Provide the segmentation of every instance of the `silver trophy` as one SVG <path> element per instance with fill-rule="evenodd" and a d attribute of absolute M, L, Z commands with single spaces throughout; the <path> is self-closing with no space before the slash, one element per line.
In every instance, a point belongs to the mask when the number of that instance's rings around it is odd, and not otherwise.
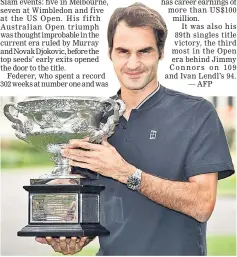
<path fill-rule="evenodd" d="M 110 233 L 100 223 L 100 193 L 105 187 L 101 185 L 93 185 L 90 181 L 90 179 L 82 178 L 79 168 L 79 174 L 72 174 L 69 164 L 69 160 L 61 155 L 62 146 L 68 143 L 70 139 L 80 139 L 88 137 L 90 142 L 99 144 L 104 137 L 109 137 L 115 132 L 115 127 L 125 110 L 125 105 L 121 100 L 117 100 L 93 97 L 39 97 L 28 99 L 15 104 L 9 103 L 4 106 L 4 113 L 9 120 L 14 124 L 12 126 L 15 130 L 15 135 L 20 139 L 51 154 L 51 158 L 55 165 L 54 169 L 50 174 L 46 174 L 37 179 L 31 179 L 30 186 L 23 186 L 29 193 L 29 210 L 28 225 L 18 232 L 18 236 L 50 236 L 55 237 L 64 236 L 68 237 L 75 236 L 89 236 L 106 235 Z"/>

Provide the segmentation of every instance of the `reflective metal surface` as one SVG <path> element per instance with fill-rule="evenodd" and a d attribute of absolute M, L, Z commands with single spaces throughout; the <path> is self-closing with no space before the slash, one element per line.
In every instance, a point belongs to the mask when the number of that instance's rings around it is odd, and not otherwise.
<path fill-rule="evenodd" d="M 89 137 L 89 141 L 95 143 L 100 143 L 103 137 L 109 137 L 114 133 L 115 127 L 125 110 L 125 104 L 120 100 L 91 97 L 36 97 L 15 104 L 11 103 L 4 105 L 4 113 L 9 120 L 14 124 L 12 126 L 15 130 L 16 136 L 20 139 L 51 154 L 53 162 L 55 162 L 55 167 L 52 173 L 41 176 L 41 178 L 66 178 L 75 177 L 75 175 L 70 175 L 70 168 L 67 159 L 61 156 L 61 147 L 69 142 L 70 139 L 81 139 L 85 137 Z M 100 121 L 104 119 L 104 123 Z"/>
<path fill-rule="evenodd" d="M 55 194 L 51 193 L 46 193 L 44 194 L 30 194 L 30 223 L 78 223 L 78 193 L 59 193 Z"/>

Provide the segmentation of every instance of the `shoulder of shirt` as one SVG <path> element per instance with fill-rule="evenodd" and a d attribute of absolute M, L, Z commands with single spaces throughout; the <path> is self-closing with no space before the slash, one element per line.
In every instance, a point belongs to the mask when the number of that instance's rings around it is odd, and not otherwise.
<path fill-rule="evenodd" d="M 193 103 L 197 110 L 198 110 L 202 109 L 211 111 L 215 110 L 215 108 L 211 102 L 204 98 L 203 97 L 190 95 L 182 92 L 177 91 L 164 87 L 165 91 L 166 94 L 171 97 L 173 96 L 176 97 L 176 96 L 180 97 L 180 101 L 182 101 L 185 105 L 189 103 Z"/>
<path fill-rule="evenodd" d="M 215 110 L 215 108 L 211 102 L 204 98 L 199 96 L 190 95 L 182 92 L 167 88 L 165 86 L 161 85 L 164 89 L 165 93 L 169 96 L 179 96 L 181 101 L 183 100 L 184 104 L 191 101 L 192 102 L 197 104 L 194 105 L 199 107 L 197 107 L 211 110 Z M 109 97 L 115 100 L 119 98 L 118 95 L 118 94 Z M 187 101 L 187 102 L 185 101 L 186 99 Z"/>
<path fill-rule="evenodd" d="M 166 93 L 167 94 L 172 96 L 179 95 L 182 97 L 195 100 L 199 101 L 204 100 L 204 98 L 196 96 L 190 95 L 177 91 L 167 88 L 163 86 L 162 86 L 164 89 Z M 118 94 L 111 96 L 109 97 L 113 99 L 118 99 Z"/>
<path fill-rule="evenodd" d="M 183 98 L 191 99 L 195 101 L 201 101 L 206 100 L 202 97 L 190 95 L 182 92 L 177 91 L 164 87 L 165 89 L 166 94 L 170 95 L 171 96 L 179 96 Z"/>

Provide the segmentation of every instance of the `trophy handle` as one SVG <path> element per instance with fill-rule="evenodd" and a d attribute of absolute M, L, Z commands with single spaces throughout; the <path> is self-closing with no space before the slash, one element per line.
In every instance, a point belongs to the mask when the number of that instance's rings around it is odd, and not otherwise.
<path fill-rule="evenodd" d="M 115 100 L 118 105 L 119 103 L 120 108 L 119 109 L 119 117 L 121 117 L 124 113 L 126 109 L 126 105 L 125 104 L 122 100 L 118 99 L 116 100 Z M 118 120 L 117 123 L 119 120 L 118 118 Z"/>
<path fill-rule="evenodd" d="M 16 107 L 14 103 L 8 103 L 10 104 L 6 104 L 4 107 L 4 113 L 5 115 L 11 122 L 16 123 L 23 123 L 18 119 L 17 119 L 11 114 L 10 109 L 11 107 L 18 111 L 19 111 L 17 107 Z"/>
<path fill-rule="evenodd" d="M 17 131 L 15 131 L 15 135 L 20 139 L 26 141 L 27 141 L 27 137 L 25 133 L 24 128 L 22 121 L 16 118 L 18 116 L 14 116 L 10 111 L 10 108 L 13 108 L 19 112 L 19 110 L 15 104 L 13 103 L 9 103 L 4 106 L 4 113 L 7 118 L 12 122 L 15 123 L 11 126 Z"/>
<path fill-rule="evenodd" d="M 105 124 L 101 125 L 102 127 L 100 130 L 95 132 L 94 135 L 93 135 L 89 137 L 89 141 L 92 142 L 100 143 L 103 137 L 109 137 L 113 134 L 115 130 L 115 126 L 118 124 L 119 120 L 119 119 L 123 114 L 125 111 L 126 107 L 123 101 L 119 99 L 115 100 L 114 100 L 110 98 L 102 102 L 104 103 L 108 103 L 111 105 L 109 109 L 106 110 L 106 112 L 109 112 L 113 110 L 113 114 L 112 115 L 108 117 L 107 121 Z"/>

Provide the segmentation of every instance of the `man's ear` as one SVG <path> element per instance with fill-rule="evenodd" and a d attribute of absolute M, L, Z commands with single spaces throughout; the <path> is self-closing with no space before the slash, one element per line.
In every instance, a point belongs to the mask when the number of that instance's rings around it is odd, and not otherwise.
<path fill-rule="evenodd" d="M 164 48 L 163 48 L 160 53 L 161 55 L 159 59 L 160 60 L 162 60 L 164 57 Z"/>

